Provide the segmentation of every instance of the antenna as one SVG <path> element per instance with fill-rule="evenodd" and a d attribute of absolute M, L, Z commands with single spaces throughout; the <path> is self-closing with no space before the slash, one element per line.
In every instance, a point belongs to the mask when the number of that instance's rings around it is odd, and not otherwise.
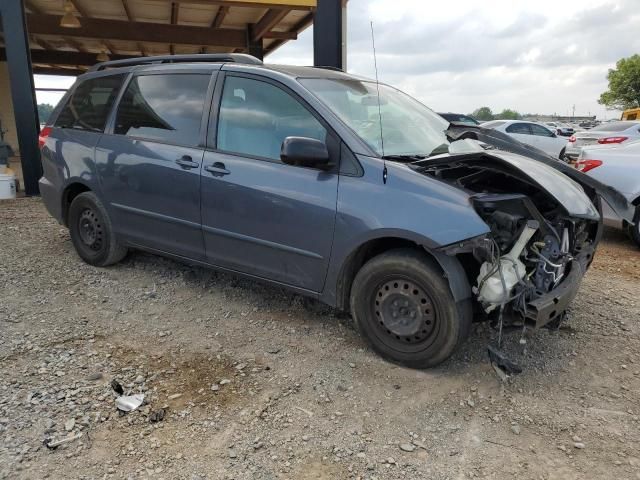
<path fill-rule="evenodd" d="M 385 157 L 384 144 L 383 131 L 381 109 L 381 105 L 379 85 L 379 80 L 378 73 L 374 31 L 373 21 L 371 21 L 371 32 L 373 52 L 376 83 L 378 109 L 380 132 L 381 148 L 382 152 L 383 162 L 383 183 L 387 184 L 386 183 L 387 179 L 387 170 Z"/>

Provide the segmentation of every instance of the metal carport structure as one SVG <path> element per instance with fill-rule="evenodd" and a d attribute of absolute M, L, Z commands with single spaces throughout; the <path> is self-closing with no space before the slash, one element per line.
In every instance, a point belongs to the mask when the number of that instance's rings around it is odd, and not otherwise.
<path fill-rule="evenodd" d="M 37 141 L 39 129 L 33 74 L 78 75 L 99 61 L 98 57 L 113 60 L 152 55 L 244 52 L 262 58 L 290 40 L 295 40 L 299 32 L 314 24 L 314 65 L 343 68 L 345 55 L 344 25 L 346 0 L 0 0 L 1 34 L 0 62 L 7 61 L 11 100 L 26 195 L 38 195 L 38 178 L 42 172 Z"/>

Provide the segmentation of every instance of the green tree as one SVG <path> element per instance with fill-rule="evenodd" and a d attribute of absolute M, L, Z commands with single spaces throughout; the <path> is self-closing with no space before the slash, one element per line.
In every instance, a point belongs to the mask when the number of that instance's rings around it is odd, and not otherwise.
<path fill-rule="evenodd" d="M 48 104 L 38 104 L 37 107 L 38 115 L 39 119 L 39 123 L 46 123 L 48 119 L 54 108 L 52 105 Z"/>
<path fill-rule="evenodd" d="M 616 69 L 609 69 L 607 76 L 609 84 L 609 89 L 600 95 L 598 102 L 607 107 L 622 110 L 633 108 L 640 107 L 640 55 L 636 54 L 630 57 L 621 59 L 616 63 Z"/>
<path fill-rule="evenodd" d="M 477 119 L 478 120 L 484 121 L 493 120 L 494 118 L 493 112 L 492 112 L 491 108 L 487 107 L 481 107 L 477 109 L 470 115 L 473 117 Z"/>
<path fill-rule="evenodd" d="M 518 120 L 522 119 L 522 115 L 516 111 L 511 109 L 505 109 L 500 113 L 495 115 L 496 120 L 497 119 L 512 120 Z"/>

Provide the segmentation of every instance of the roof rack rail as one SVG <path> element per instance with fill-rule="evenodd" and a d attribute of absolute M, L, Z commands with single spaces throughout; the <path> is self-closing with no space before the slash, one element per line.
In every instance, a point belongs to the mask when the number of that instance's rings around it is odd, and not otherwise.
<path fill-rule="evenodd" d="M 215 62 L 227 62 L 259 65 L 263 65 L 262 61 L 255 57 L 247 54 L 237 54 L 232 53 L 228 54 L 186 54 L 140 57 L 102 62 L 94 65 L 88 70 L 90 72 L 99 71 L 111 68 L 115 68 L 128 66 L 173 63 Z"/>

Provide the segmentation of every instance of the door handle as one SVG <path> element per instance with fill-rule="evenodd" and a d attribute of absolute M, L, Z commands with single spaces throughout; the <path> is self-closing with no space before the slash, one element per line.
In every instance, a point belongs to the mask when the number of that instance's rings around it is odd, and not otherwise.
<path fill-rule="evenodd" d="M 220 162 L 216 162 L 211 165 L 207 166 L 204 167 L 205 170 L 211 173 L 215 176 L 221 176 L 226 175 L 231 173 L 230 171 L 226 169 L 224 163 Z"/>
<path fill-rule="evenodd" d="M 176 160 L 176 164 L 180 165 L 183 169 L 188 169 L 197 168 L 199 167 L 199 163 L 193 161 L 191 156 L 185 155 L 184 156 Z"/>

